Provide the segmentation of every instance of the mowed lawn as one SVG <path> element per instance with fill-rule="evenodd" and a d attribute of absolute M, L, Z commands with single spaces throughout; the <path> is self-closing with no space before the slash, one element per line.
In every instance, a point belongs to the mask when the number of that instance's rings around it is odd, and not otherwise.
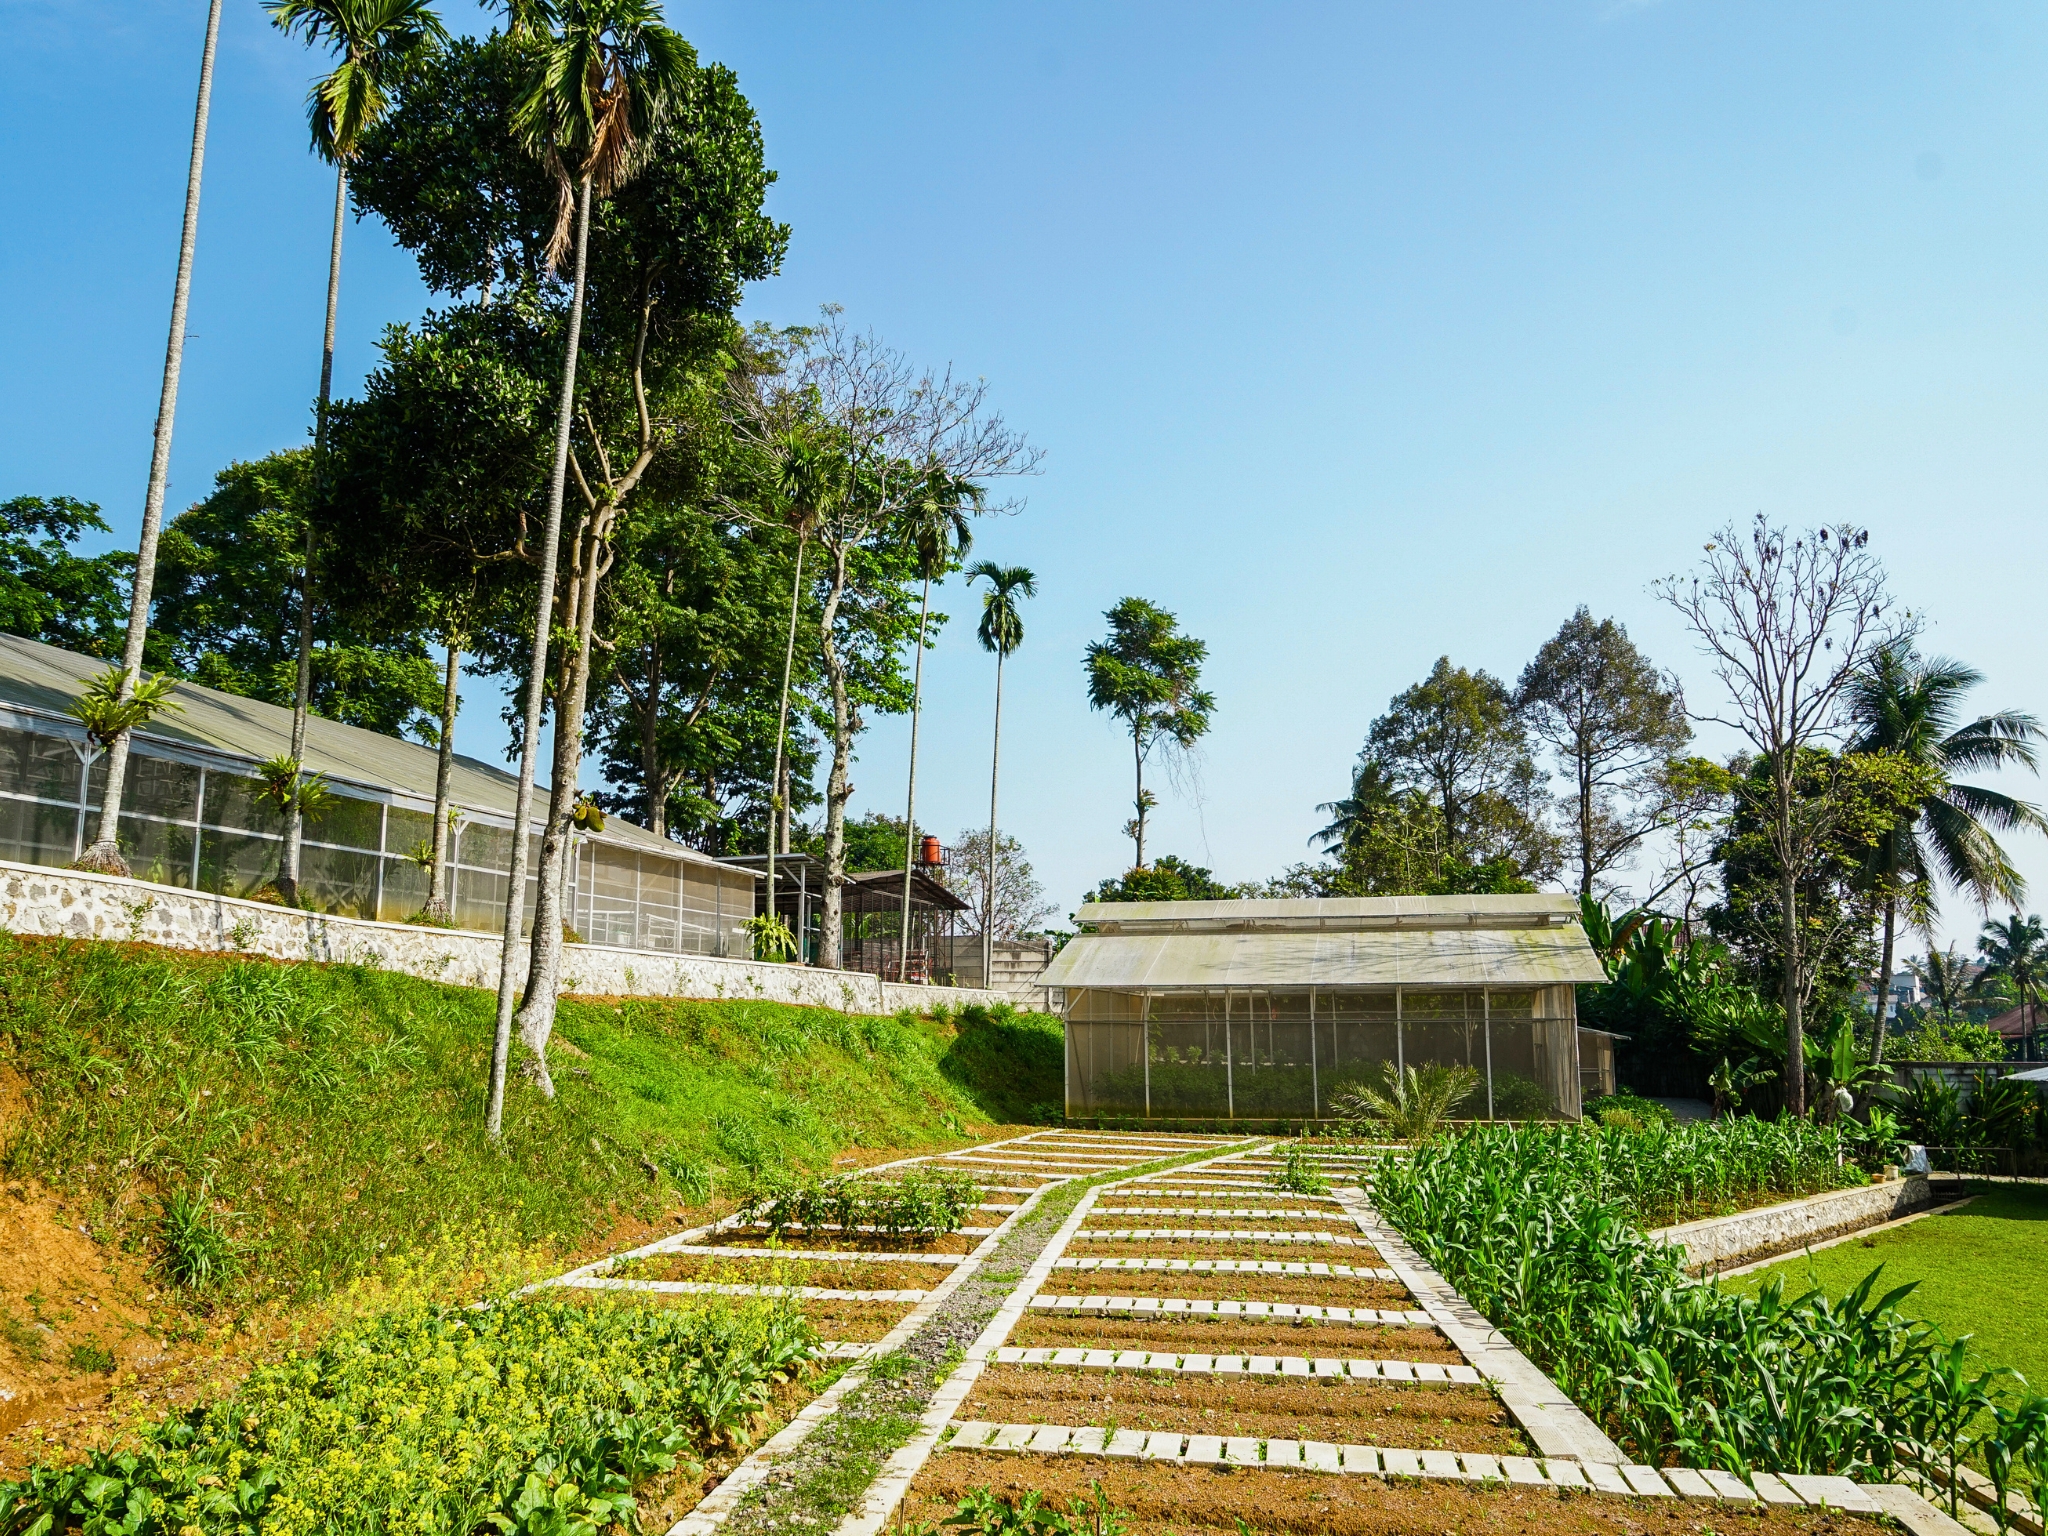
<path fill-rule="evenodd" d="M 2048 1186 L 1996 1185 L 1981 1187 L 1973 1201 L 1952 1214 L 1934 1215 L 1882 1234 L 1837 1245 L 1810 1255 L 1796 1254 L 1725 1283 L 1752 1292 L 1770 1275 L 1783 1275 L 1789 1295 L 1817 1287 L 1840 1297 L 1880 1262 L 1884 1267 L 1880 1291 L 1913 1281 L 1919 1286 L 1902 1302 L 1903 1311 L 1933 1323 L 1951 1338 L 1974 1334 L 1973 1351 L 1979 1365 L 2007 1365 L 2019 1371 L 2036 1391 L 2048 1391 L 2048 1330 L 2040 1315 L 2044 1281 L 2048 1281 Z"/>

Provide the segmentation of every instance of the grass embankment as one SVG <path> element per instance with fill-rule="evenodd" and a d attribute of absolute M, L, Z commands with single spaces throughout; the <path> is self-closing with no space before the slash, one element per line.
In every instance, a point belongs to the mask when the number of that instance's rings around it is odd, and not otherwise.
<path fill-rule="evenodd" d="M 213 1260 L 230 1294 L 300 1298 L 322 1294 L 394 1257 L 454 1243 L 483 1254 L 584 1248 L 625 1217 L 652 1219 L 776 1167 L 825 1167 L 846 1149 L 946 1145 L 1058 1093 L 1058 1025 L 1043 1017 L 873 1018 L 759 1001 L 566 1000 L 557 1023 L 553 1102 L 516 1077 L 508 1096 L 502 1154 L 481 1135 L 493 1007 L 491 994 L 358 967 L 278 963 L 105 943 L 0 938 L 0 1160 L 9 1179 L 38 1181 L 64 1199 L 68 1219 L 106 1246 L 157 1251 L 170 1276 Z"/>
<path fill-rule="evenodd" d="M 1915 1284 L 1916 1288 L 1898 1303 L 1902 1314 L 1933 1324 L 1952 1340 L 1971 1336 L 1971 1351 L 1978 1366 L 2003 1365 L 2018 1371 L 2036 1392 L 2048 1388 L 2048 1335 L 2039 1318 L 2041 1279 L 2048 1274 L 2048 1186 L 1980 1186 L 1972 1203 L 1952 1212 L 1935 1214 L 1901 1227 L 1808 1254 L 1797 1254 L 1723 1284 L 1750 1295 L 1776 1276 L 1791 1294 L 1817 1289 L 1835 1300 L 1845 1295 L 1873 1268 L 1883 1264 L 1883 1289 Z M 2007 1382 L 1993 1392 L 2000 1397 L 2018 1397 L 2017 1385 Z"/>

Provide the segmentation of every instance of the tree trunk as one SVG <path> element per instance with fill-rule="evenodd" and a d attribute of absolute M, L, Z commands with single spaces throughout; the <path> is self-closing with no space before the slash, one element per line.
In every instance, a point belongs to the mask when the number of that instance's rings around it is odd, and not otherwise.
<path fill-rule="evenodd" d="M 1873 1065 L 1883 1065 L 1887 1028 L 1887 1012 L 1890 999 L 1889 984 L 1893 974 L 1897 899 L 1895 895 L 1889 895 L 1885 903 L 1879 986 L 1875 1009 L 1872 1060 Z"/>
<path fill-rule="evenodd" d="M 1146 807 L 1142 779 L 1143 757 L 1140 732 L 1134 724 L 1133 731 L 1135 784 L 1136 788 L 1135 807 L 1136 811 L 1135 830 L 1135 868 L 1145 868 L 1145 853 Z"/>
<path fill-rule="evenodd" d="M 346 163 L 338 163 L 319 391 L 316 412 L 316 434 L 311 495 L 308 509 L 300 588 L 300 627 L 290 752 L 295 773 L 302 774 L 310 694 L 313 627 L 313 567 L 315 543 L 314 514 L 325 486 L 327 421 L 330 403 L 347 186 Z M 303 818 L 297 784 L 285 807 L 284 843 L 278 882 L 279 893 L 287 906 L 298 907 Z"/>
<path fill-rule="evenodd" d="M 544 832 L 526 991 L 516 1021 L 521 1041 L 532 1054 L 535 1079 L 547 1098 L 555 1095 L 545 1059 L 560 990 L 567 868 L 580 773 L 582 733 L 589 681 L 596 591 L 602 572 L 599 555 L 603 534 L 594 516 L 587 535 L 579 538 L 579 556 L 572 610 L 575 640 L 568 679 L 557 696 L 550 804 Z"/>
<path fill-rule="evenodd" d="M 584 297 L 591 190 L 587 175 L 579 185 L 572 306 L 565 341 L 565 357 L 535 611 L 534 643 L 527 682 L 520 771 L 515 799 L 510 877 L 498 991 L 486 1131 L 492 1141 L 500 1136 L 513 1011 L 516 950 L 521 936 L 529 827 L 555 582 Z"/>
<path fill-rule="evenodd" d="M 923 655 L 925 650 L 931 579 L 927 574 L 923 581 L 920 618 L 914 667 L 913 702 L 909 750 L 909 765 L 905 823 L 906 833 L 906 853 L 899 939 L 899 982 L 908 982 L 911 922 L 911 879 L 916 856 L 917 838 L 914 817 L 917 757 L 921 707 L 921 680 Z"/>
<path fill-rule="evenodd" d="M 641 730 L 641 750 L 646 829 L 658 837 L 666 837 L 666 805 L 669 781 L 661 763 L 658 733 L 662 682 L 660 645 L 657 641 L 650 644 L 646 680 L 646 695 L 642 707 Z"/>
<path fill-rule="evenodd" d="M 998 648 L 997 663 L 991 781 L 991 808 L 988 837 L 982 930 L 982 987 L 992 987 L 993 928 L 996 908 L 997 828 L 997 798 L 1000 758 L 1000 724 L 1004 654 Z"/>
<path fill-rule="evenodd" d="M 780 695 L 774 769 L 771 777 L 767 855 L 765 874 L 765 911 L 771 918 L 777 914 L 776 862 L 778 854 L 787 852 L 787 824 L 785 743 L 794 649 L 800 604 L 802 569 L 807 541 L 807 531 L 801 531 L 792 582 L 789 625 Z"/>
<path fill-rule="evenodd" d="M 1787 851 L 1785 868 L 1781 872 L 1781 919 L 1784 956 L 1784 977 L 1783 996 L 1786 1021 L 1786 1044 L 1785 1091 L 1787 1112 L 1795 1117 L 1804 1117 L 1806 1110 L 1804 1071 L 1804 1048 L 1801 1001 L 1800 952 L 1795 885 Z M 1787 840 L 1784 846 L 1789 850 L 1790 826 L 1784 826 Z"/>
<path fill-rule="evenodd" d="M 432 923 L 449 922 L 448 873 L 450 832 L 449 815 L 452 789 L 453 731 L 458 706 L 459 664 L 462 635 L 451 629 L 447 639 L 446 673 L 437 757 L 436 789 L 429 888 L 423 912 Z"/>
<path fill-rule="evenodd" d="M 826 969 L 841 969 L 843 957 L 842 920 L 845 852 L 844 839 L 845 808 L 853 790 L 848 777 L 853 726 L 844 662 L 834 642 L 833 629 L 846 581 L 847 551 L 835 548 L 832 581 L 822 615 L 820 631 L 833 708 L 833 754 L 826 795 L 826 884 L 822 893 L 820 962 Z"/>
<path fill-rule="evenodd" d="M 222 0 L 211 0 L 203 49 L 180 247 L 164 369 L 123 654 L 119 698 L 130 699 L 142 672 L 185 337 L 215 55 Z M 119 814 L 130 747 L 130 733 L 122 730 L 111 742 L 106 753 L 101 812 L 96 839 L 78 861 L 79 867 L 127 877 L 131 872 L 118 847 Z"/>
<path fill-rule="evenodd" d="M 1581 740 L 1578 753 L 1579 799 L 1579 833 L 1582 875 L 1580 889 L 1582 897 L 1590 898 L 1593 893 L 1594 872 L 1593 801 L 1590 754 Z"/>

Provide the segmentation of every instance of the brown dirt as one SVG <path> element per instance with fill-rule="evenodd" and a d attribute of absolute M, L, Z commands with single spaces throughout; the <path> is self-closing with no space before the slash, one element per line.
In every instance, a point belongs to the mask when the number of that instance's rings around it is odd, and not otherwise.
<path fill-rule="evenodd" d="M 1527 1444 L 1493 1394 L 1477 1387 L 1269 1377 L 1222 1378 L 1000 1366 L 985 1371 L 955 1418 L 1011 1423 L 1049 1423 L 1287 1438 L 1527 1455 Z"/>
<path fill-rule="evenodd" d="M 805 1302 L 800 1306 L 822 1339 L 845 1342 L 871 1342 L 881 1339 L 913 1309 L 907 1305 L 848 1302 Z"/>
<path fill-rule="evenodd" d="M 1069 1257 L 1220 1258 L 1338 1263 L 1356 1266 L 1381 1264 L 1381 1258 L 1373 1247 L 1301 1242 L 1276 1243 L 1247 1240 L 1188 1240 L 1160 1239 L 1132 1240 L 1076 1238 L 1065 1252 Z"/>
<path fill-rule="evenodd" d="M 1640 1499 L 1484 1484 L 1295 1473 L 1235 1471 L 1073 1456 L 1029 1456 L 947 1451 L 930 1459 L 896 1518 L 912 1529 L 949 1518 L 969 1489 L 987 1488 L 1014 1501 L 1033 1488 L 1060 1507 L 1092 1498 L 1091 1484 L 1099 1482 L 1111 1505 L 1133 1512 L 1130 1536 L 1235 1536 L 1241 1528 L 1313 1536 L 1572 1536 L 1879 1536 L 1893 1528 L 1864 1518 L 1809 1508 L 1754 1508 L 1679 1499 Z"/>
<path fill-rule="evenodd" d="M 1369 1306 L 1385 1309 L 1406 1309 L 1414 1306 L 1409 1291 L 1395 1283 L 1350 1277 L 1202 1271 L 1055 1270 L 1047 1276 L 1040 1294 L 1148 1296 L 1279 1301 L 1324 1305 Z"/>
<path fill-rule="evenodd" d="M 884 1234 L 832 1230 L 814 1231 L 787 1231 L 778 1236 L 779 1249 L 767 1249 L 765 1228 L 727 1230 L 706 1237 L 705 1244 L 732 1247 L 761 1247 L 762 1257 L 772 1257 L 775 1252 L 799 1252 L 812 1249 L 858 1252 L 916 1252 L 942 1254 L 969 1254 L 983 1238 L 955 1233 L 927 1239 L 894 1239 Z"/>
<path fill-rule="evenodd" d="M 766 1260 L 705 1258 L 663 1255 L 642 1261 L 614 1273 L 635 1279 L 690 1281 L 725 1284 L 802 1285 L 841 1289 L 931 1290 L 953 1273 L 949 1266 L 898 1263 L 885 1261 L 855 1262 L 810 1261 L 797 1257 L 778 1257 Z"/>
<path fill-rule="evenodd" d="M 1176 1349 L 1183 1353 L 1212 1353 L 1233 1350 L 1248 1354 L 1271 1354 L 1464 1363 L 1463 1355 L 1432 1328 L 1359 1327 L 1346 1324 L 1267 1319 L 1244 1321 L 1199 1319 L 1171 1322 L 1081 1314 L 1050 1314 L 1033 1311 L 1021 1319 L 1005 1343 L 1019 1348 Z"/>

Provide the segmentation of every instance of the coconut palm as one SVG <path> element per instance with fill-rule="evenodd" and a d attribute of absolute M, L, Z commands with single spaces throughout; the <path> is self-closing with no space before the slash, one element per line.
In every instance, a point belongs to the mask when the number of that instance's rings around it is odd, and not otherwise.
<path fill-rule="evenodd" d="M 334 69 L 314 82 L 308 97 L 313 152 L 337 168 L 322 358 L 316 413 L 314 502 L 317 507 L 324 469 L 349 164 L 358 153 L 362 135 L 385 115 L 391 75 L 426 46 L 444 41 L 447 33 L 426 0 L 269 0 L 265 7 L 275 26 L 339 56 Z M 315 523 L 309 509 L 300 579 L 300 632 L 289 757 L 296 775 L 303 760 L 310 691 L 313 618 L 312 579 Z M 284 841 L 277 886 L 285 904 L 296 907 L 305 805 L 295 786 L 288 786 L 284 802 Z"/>
<path fill-rule="evenodd" d="M 903 526 L 922 580 L 920 616 L 915 656 L 905 825 L 906 849 L 900 929 L 899 982 L 909 980 L 911 879 L 916 850 L 914 810 L 921 703 L 922 660 L 926 644 L 931 584 L 964 558 L 973 545 L 968 515 L 982 510 L 983 489 L 935 466 L 907 509 Z"/>
<path fill-rule="evenodd" d="M 1870 872 L 1881 885 L 1884 921 L 1872 1060 L 1882 1062 L 1886 1035 L 1886 1012 L 1899 918 L 1915 895 L 1926 918 L 1932 918 L 1937 880 L 1970 892 L 1982 908 L 1997 899 L 2018 903 L 2025 883 L 1993 835 L 1993 830 L 2048 829 L 2038 808 L 1997 791 L 1954 781 L 1959 772 L 2018 766 L 2034 771 L 2042 727 L 2032 714 L 2001 710 L 1958 726 L 1961 699 L 1983 679 L 1978 671 L 1946 658 L 1922 658 L 1905 645 L 1881 647 L 1869 667 L 1850 686 L 1846 697 L 1855 729 L 1850 751 L 1895 753 L 1936 772 L 1941 787 L 1877 846 Z"/>
<path fill-rule="evenodd" d="M 538 30 L 552 8 L 513 2 L 514 21 L 532 40 L 532 65 L 512 111 L 513 130 L 556 179 L 558 194 L 557 222 L 545 256 L 551 273 L 573 249 L 572 280 L 554 450 L 548 486 L 527 685 L 486 1130 L 494 1141 L 500 1132 L 515 985 L 516 954 L 522 926 L 529 822 L 543 700 L 586 282 L 591 203 L 627 183 L 641 166 L 641 150 L 684 85 L 695 60 L 688 43 L 661 22 L 661 10 L 649 0 L 579 0 L 551 33 Z M 534 946 L 523 1014 L 541 1041 L 552 1024 L 560 935 L 544 878 L 534 924 Z M 563 718 L 556 729 L 578 732 L 582 721 Z M 561 832 L 551 808 L 549 832 L 559 840 Z"/>
<path fill-rule="evenodd" d="M 184 344 L 221 0 L 211 0 L 203 48 L 181 238 L 167 348 L 126 633 L 115 703 L 124 707 L 134 699 L 142 670 Z M 133 724 L 147 722 L 148 711 L 128 711 L 132 722 L 122 724 L 107 746 L 103 776 L 103 800 L 95 842 L 82 854 L 77 867 L 124 876 L 132 873 L 118 847 L 119 816 Z"/>
<path fill-rule="evenodd" d="M 997 793 L 999 780 L 1002 679 L 1004 660 L 1020 646 L 1025 635 L 1017 601 L 1036 596 L 1035 574 L 1022 566 L 1004 567 L 986 560 L 977 562 L 966 573 L 969 582 L 985 578 L 990 584 L 977 634 L 982 647 L 997 657 L 991 784 L 991 805 L 982 927 L 982 985 L 991 986 L 993 930 L 996 909 L 997 825 Z"/>
<path fill-rule="evenodd" d="M 2022 918 L 2016 911 L 2007 921 L 1988 920 L 1983 924 L 1977 947 L 1989 977 L 2001 977 L 2011 984 L 2023 1013 L 2029 1054 L 2035 1034 L 2041 977 L 2048 972 L 2048 936 L 2038 915 Z"/>

